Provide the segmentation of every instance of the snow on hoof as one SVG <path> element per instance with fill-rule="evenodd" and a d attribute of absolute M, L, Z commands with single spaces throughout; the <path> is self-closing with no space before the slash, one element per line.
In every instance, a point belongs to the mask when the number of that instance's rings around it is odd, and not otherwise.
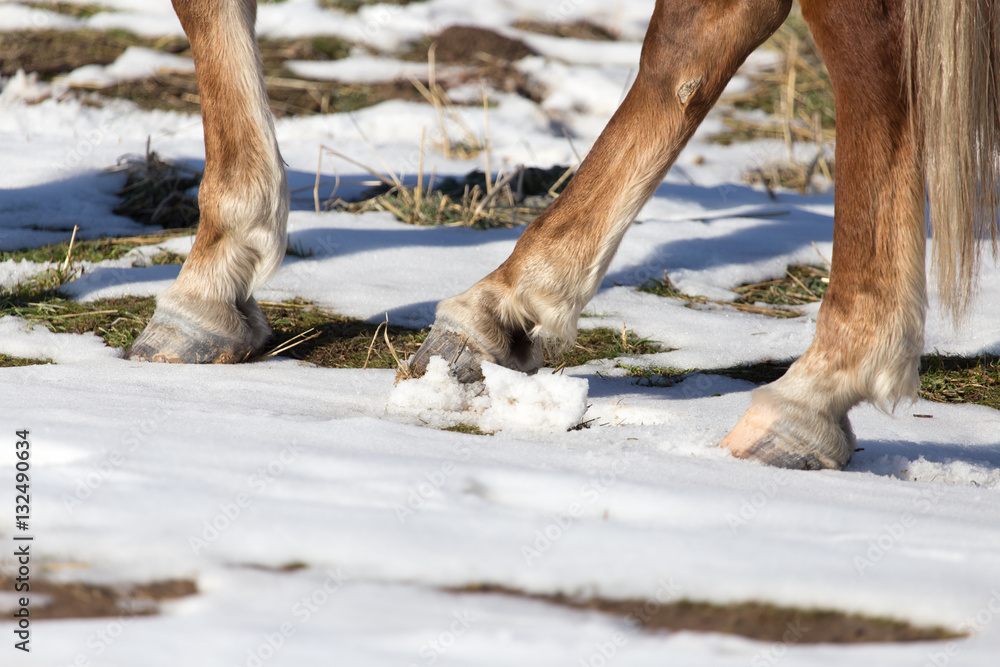
<path fill-rule="evenodd" d="M 135 340 L 125 353 L 124 358 L 137 361 L 198 364 L 217 363 L 238 363 L 246 360 L 258 351 L 248 342 L 232 339 L 205 331 L 175 317 L 154 315 L 147 327 Z"/>
<path fill-rule="evenodd" d="M 421 377 L 400 382 L 393 390 L 387 406 L 387 413 L 401 419 L 437 428 L 448 428 L 460 424 L 476 427 L 484 432 L 509 431 L 528 433 L 553 433 L 564 432 L 580 424 L 587 409 L 588 382 L 584 379 L 552 374 L 545 371 L 530 375 L 487 362 L 482 363 L 483 380 L 475 382 L 460 382 L 450 370 L 447 360 L 433 355 L 426 365 L 425 372 Z"/>
<path fill-rule="evenodd" d="M 420 377 L 424 375 L 432 358 L 439 357 L 445 360 L 452 373 L 460 383 L 471 383 L 483 380 L 482 362 L 496 362 L 496 358 L 466 334 L 441 326 L 435 326 L 408 364 L 410 377 Z"/>
<path fill-rule="evenodd" d="M 850 460 L 857 445 L 846 415 L 838 421 L 828 415 L 785 401 L 779 401 L 777 396 L 769 395 L 765 387 L 754 392 L 753 403 L 730 433 L 720 442 L 720 446 L 728 448 L 736 458 L 752 459 L 776 467 L 807 470 L 842 469 Z"/>

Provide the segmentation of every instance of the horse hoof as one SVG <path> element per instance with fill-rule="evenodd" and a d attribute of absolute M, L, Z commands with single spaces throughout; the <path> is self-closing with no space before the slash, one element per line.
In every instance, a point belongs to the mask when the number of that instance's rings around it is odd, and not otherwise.
<path fill-rule="evenodd" d="M 135 340 L 125 353 L 124 358 L 137 361 L 196 364 L 219 363 L 238 363 L 246 360 L 257 351 L 251 344 L 211 333 L 173 317 L 154 315 L 147 327 Z"/>
<path fill-rule="evenodd" d="M 466 334 L 443 326 L 435 326 L 409 363 L 409 372 L 415 378 L 423 375 L 431 358 L 437 356 L 447 360 L 452 373 L 462 384 L 483 380 L 481 365 L 483 361 L 496 363 L 496 358 L 482 347 L 477 341 Z"/>
<path fill-rule="evenodd" d="M 756 460 L 768 465 L 782 468 L 808 470 L 831 469 L 840 470 L 850 461 L 856 446 L 856 441 L 846 414 L 840 420 L 787 402 L 780 402 L 777 397 L 755 392 L 753 403 L 730 433 L 720 442 L 720 446 L 730 449 L 735 457 Z"/>

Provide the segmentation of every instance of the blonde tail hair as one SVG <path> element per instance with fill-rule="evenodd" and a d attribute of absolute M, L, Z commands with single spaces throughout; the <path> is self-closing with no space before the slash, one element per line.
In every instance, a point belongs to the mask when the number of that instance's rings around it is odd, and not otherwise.
<path fill-rule="evenodd" d="M 915 138 L 925 171 L 934 241 L 933 261 L 943 307 L 950 310 L 956 322 L 964 316 L 975 287 L 979 258 L 977 240 L 991 235 L 995 257 L 998 243 L 997 215 L 1000 204 L 1000 49 L 1000 2 L 989 0 L 906 0 L 904 43 Z"/>

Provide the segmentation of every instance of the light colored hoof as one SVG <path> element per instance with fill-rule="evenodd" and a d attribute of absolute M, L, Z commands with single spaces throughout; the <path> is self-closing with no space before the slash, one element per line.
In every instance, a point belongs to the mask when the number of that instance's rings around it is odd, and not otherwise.
<path fill-rule="evenodd" d="M 409 363 L 410 374 L 415 378 L 423 375 L 431 358 L 437 356 L 449 361 L 449 367 L 459 382 L 470 383 L 483 379 L 481 367 L 483 361 L 495 363 L 497 359 L 469 336 L 453 329 L 442 326 L 435 326 Z"/>
<path fill-rule="evenodd" d="M 208 332 L 178 318 L 164 315 L 156 314 L 144 330 L 135 340 L 125 353 L 125 358 L 138 361 L 197 364 L 220 363 L 238 363 L 246 360 L 261 350 L 249 341 L 240 338 L 232 339 Z"/>
<path fill-rule="evenodd" d="M 736 458 L 752 459 L 771 466 L 801 470 L 842 469 L 850 461 L 857 445 L 847 415 L 838 420 L 828 415 L 810 411 L 804 407 L 781 401 L 779 396 L 767 393 L 768 387 L 755 391 L 753 403 L 730 433 L 720 442 L 720 446 L 728 448 Z"/>

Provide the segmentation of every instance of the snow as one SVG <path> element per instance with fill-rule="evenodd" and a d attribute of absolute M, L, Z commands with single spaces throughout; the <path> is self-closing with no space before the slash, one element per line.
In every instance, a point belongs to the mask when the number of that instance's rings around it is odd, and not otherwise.
<path fill-rule="evenodd" d="M 142 79 L 159 74 L 176 73 L 194 73 L 194 64 L 192 59 L 141 47 L 129 47 L 111 65 L 87 65 L 74 70 L 59 80 L 63 83 L 79 87 L 106 88 L 126 81 Z"/>
<path fill-rule="evenodd" d="M 514 431 L 533 433 L 561 433 L 579 425 L 587 408 L 587 380 L 553 374 L 550 369 L 544 369 L 532 376 L 489 363 L 483 365 L 483 381 L 461 385 L 449 371 L 448 360 L 433 356 L 423 377 L 401 381 L 388 399 L 387 413 L 394 416 L 415 418 L 416 422 L 435 428 L 446 428 L 460 424 L 476 427 L 483 432 Z"/>
<path fill-rule="evenodd" d="M 15 357 L 47 359 L 57 363 L 69 363 L 92 358 L 116 358 L 120 356 L 120 351 L 106 346 L 100 337 L 91 332 L 83 334 L 54 334 L 42 325 L 34 325 L 18 317 L 7 316 L 0 318 L 0 353 Z"/>
<path fill-rule="evenodd" d="M 347 665 L 663 665 L 665 656 L 685 666 L 767 664 L 778 650 L 794 665 L 994 665 L 1000 641 L 1000 413 L 982 406 L 915 402 L 887 415 L 862 405 L 850 413 L 861 449 L 844 472 L 786 472 L 735 460 L 715 446 L 748 405 L 751 384 L 722 376 L 689 373 L 667 386 L 641 386 L 611 360 L 529 377 L 488 365 L 481 385 L 458 386 L 434 363 L 427 377 L 394 385 L 393 371 L 322 369 L 285 358 L 232 367 L 181 367 L 127 362 L 93 335 L 53 334 L 18 317 L 0 318 L 0 354 L 49 359 L 56 364 L 0 369 L 0 434 L 31 430 L 33 574 L 68 581 L 135 583 L 183 576 L 197 581 L 199 594 L 164 604 L 158 616 L 35 622 L 30 657 L 4 646 L 3 665 L 175 666 L 181 649 L 185 665 L 307 665 L 328 662 Z M 804 317 L 782 321 L 742 313 L 723 303 L 698 306 L 635 291 L 667 270 L 678 289 L 726 303 L 738 284 L 777 277 L 792 263 L 818 263 L 832 251 L 832 194 L 769 196 L 742 183 L 741 171 L 785 154 L 782 141 L 721 146 L 704 140 L 720 123 L 710 115 L 629 233 L 580 326 L 626 327 L 673 350 L 624 362 L 678 368 L 709 368 L 795 357 L 806 348 L 815 329 L 816 306 L 802 307 Z M 507 258 L 521 231 L 406 227 L 386 214 L 315 213 L 311 196 L 321 155 L 321 196 L 357 193 L 372 176 L 320 145 L 414 181 L 425 131 L 425 174 L 465 174 L 482 161 L 444 158 L 436 146 L 439 116 L 430 105 L 395 101 L 347 114 L 281 119 L 276 126 L 294 197 L 288 240 L 296 252 L 256 296 L 271 301 L 302 297 L 344 315 L 419 327 L 431 323 L 436 302 L 463 290 Z M 492 90 L 489 122 L 492 166 L 571 164 L 591 146 L 626 88 L 651 4 L 645 0 L 561 2 L 433 0 L 402 6 L 369 7 L 353 16 L 320 9 L 314 0 L 261 5 L 258 26 L 265 35 L 339 34 L 384 51 L 454 24 L 503 26 L 542 52 L 517 64 L 549 90 L 541 105 Z M 112 213 L 123 177 L 106 172 L 123 153 L 144 153 L 147 139 L 159 154 L 201 168 L 204 160 L 200 119 L 182 114 L 140 111 L 125 102 L 88 107 L 25 74 L 4 82 L 0 108 L 0 248 L 9 250 L 80 238 L 137 234 L 148 228 Z M 971 637 L 953 642 L 876 645 L 777 645 L 710 633 L 639 634 L 622 618 L 556 608 L 535 600 L 441 590 L 489 582 L 536 593 L 592 594 L 660 603 L 681 598 L 722 602 L 753 600 L 864 613 L 971 630 Z M 1000 269 L 987 253 L 969 321 L 955 331 L 931 285 L 925 351 L 946 354 L 1000 354 Z M 147 266 L 143 258 L 165 249 L 185 254 L 193 241 L 185 236 L 112 262 L 82 265 L 83 275 L 62 288 L 74 300 L 159 292 L 177 276 L 177 266 Z M 181 33 L 167 0 L 105 0 L 110 10 L 79 20 L 7 3 L 0 5 L 0 25 L 9 30 L 40 22 L 58 29 L 121 27 L 152 36 Z M 618 30 L 626 41 L 597 46 L 520 34 L 508 26 L 525 17 L 570 22 L 584 18 Z M 351 80 L 378 81 L 394 63 L 354 54 Z M 13 447 L 0 456 L 0 506 L 13 506 Z M 0 262 L 0 282 L 9 287 L 50 265 Z M 161 63 L 140 52 L 99 72 L 114 77 Z M 454 110 L 473 134 L 482 138 L 487 122 L 480 107 Z M 476 425 L 490 437 L 439 430 L 456 422 Z M 342 64 L 308 64 L 343 77 Z M 11 567 L 13 549 L 2 548 L 0 567 Z M 773 56 L 761 54 L 749 66 L 766 67 Z M 457 123 L 448 122 L 453 141 L 465 136 Z M 0 607 L 13 605 L 6 583 Z"/>
<path fill-rule="evenodd" d="M 302 77 L 321 80 L 334 80 L 346 83 L 393 81 L 397 79 L 405 79 L 410 76 L 420 79 L 426 79 L 428 68 L 426 64 L 406 62 L 388 58 L 357 55 L 334 61 L 289 61 L 285 66 L 295 74 Z M 439 76 L 445 76 L 452 68 L 442 69 L 437 72 Z"/>

